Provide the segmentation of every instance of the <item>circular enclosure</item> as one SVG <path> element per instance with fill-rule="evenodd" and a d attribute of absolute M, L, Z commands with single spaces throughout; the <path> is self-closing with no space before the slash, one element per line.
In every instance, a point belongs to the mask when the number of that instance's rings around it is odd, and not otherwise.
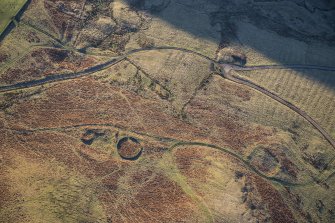
<path fill-rule="evenodd" d="M 139 158 L 142 152 L 142 147 L 140 143 L 136 138 L 130 137 L 124 137 L 119 140 L 117 144 L 117 150 L 121 158 L 129 160 L 135 160 Z"/>

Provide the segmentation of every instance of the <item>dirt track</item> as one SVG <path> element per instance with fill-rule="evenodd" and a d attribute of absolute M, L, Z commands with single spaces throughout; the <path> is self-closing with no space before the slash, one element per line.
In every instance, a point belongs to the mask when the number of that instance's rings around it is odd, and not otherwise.
<path fill-rule="evenodd" d="M 188 49 L 177 47 L 164 46 L 160 47 L 146 48 L 132 50 L 122 55 L 113 58 L 106 62 L 75 73 L 55 74 L 49 76 L 41 79 L 29 81 L 22 82 L 11 85 L 4 86 L 0 86 L 0 93 L 10 91 L 28 88 L 45 84 L 50 83 L 83 77 L 91 74 L 108 68 L 122 61 L 131 55 L 137 53 L 146 51 L 163 50 L 175 50 L 193 54 L 204 58 L 216 64 L 232 70 L 244 70 L 246 71 L 264 69 L 312 69 L 330 71 L 335 71 L 335 67 L 320 66 L 308 65 L 274 65 L 242 67 L 240 66 L 225 64 L 219 64 L 213 59 L 207 56 L 197 52 Z"/>
<path fill-rule="evenodd" d="M 239 84 L 245 85 L 254 89 L 268 96 L 282 104 L 286 106 L 297 113 L 305 119 L 315 127 L 325 138 L 332 146 L 335 150 L 335 143 L 334 141 L 328 133 L 312 118 L 305 112 L 291 103 L 282 98 L 275 94 L 260 86 L 242 78 L 234 76 L 232 73 L 233 70 L 232 67 L 228 67 L 222 66 L 224 71 L 222 74 L 223 77 L 229 80 Z"/>
<path fill-rule="evenodd" d="M 73 73 L 57 74 L 51 75 L 47 77 L 41 79 L 29 81 L 21 82 L 16 84 L 4 86 L 0 86 L 0 93 L 42 85 L 49 83 L 57 82 L 72 79 L 83 77 L 108 68 L 122 61 L 131 55 L 140 52 L 158 50 L 175 50 L 193 54 L 197 55 L 206 59 L 221 67 L 223 71 L 220 75 L 236 83 L 245 85 L 250 87 L 268 96 L 291 109 L 300 115 L 315 127 L 326 139 L 332 146 L 335 150 L 335 142 L 325 130 L 313 119 L 305 112 L 289 102 L 262 87 L 242 78 L 231 75 L 231 71 L 245 70 L 272 69 L 313 69 L 331 71 L 335 71 L 335 67 L 318 66 L 310 65 L 271 65 L 243 67 L 234 65 L 226 64 L 219 64 L 213 59 L 200 53 L 184 48 L 174 47 L 166 46 L 168 47 L 161 46 L 163 47 L 159 47 L 136 49 L 128 52 L 123 55 L 114 58 L 106 62 L 89 68 L 82 71 Z"/>
<path fill-rule="evenodd" d="M 328 133 L 315 121 L 308 114 L 289 102 L 273 93 L 260 86 L 242 78 L 233 75 L 232 71 L 245 70 L 270 69 L 289 69 L 293 68 L 325 70 L 330 71 L 335 71 L 335 67 L 328 67 L 304 65 L 288 65 L 287 67 L 274 65 L 266 66 L 242 67 L 226 64 L 218 64 L 215 60 L 196 52 L 187 49 L 172 47 L 155 47 L 157 48 L 139 49 L 133 50 L 123 55 L 114 58 L 102 64 L 97 65 L 76 73 L 60 74 L 55 74 L 45 78 L 37 80 L 23 82 L 12 85 L 4 86 L 0 86 L 0 92 L 5 92 L 37 86 L 49 83 L 78 78 L 92 74 L 98 71 L 106 69 L 128 58 L 128 56 L 139 52 L 157 50 L 176 50 L 194 54 L 207 59 L 221 67 L 223 71 L 220 75 L 225 78 L 236 83 L 248 86 L 268 96 L 291 109 L 300 115 L 315 127 L 335 149 L 335 143 Z M 194 145 L 205 146 L 227 152 L 225 149 L 217 147 L 217 146 L 199 142 L 186 142 L 175 140 L 177 139 L 166 138 L 162 136 L 150 136 L 161 141 L 177 142 L 172 148 L 184 145 Z M 269 180 L 289 186 L 304 186 L 312 182 L 298 183 L 298 184 L 282 181 L 276 178 L 268 177 L 264 175 L 261 175 Z M 257 170 L 240 157 L 236 157 L 246 164 L 250 169 L 259 174 Z M 75 126 L 64 127 L 67 128 L 80 127 L 85 125 L 77 125 Z M 16 131 L 39 131 L 39 129 L 34 130 L 13 130 Z M 148 135 L 136 132 L 136 134 L 149 136 Z M 98 124 L 91 124 L 88 126 L 95 126 Z M 40 129 L 43 130 L 53 130 L 53 128 L 49 129 Z"/>
<path fill-rule="evenodd" d="M 108 61 L 104 63 L 96 65 L 87 69 L 78 72 L 72 73 L 58 74 L 54 74 L 44 78 L 36 80 L 22 82 L 11 85 L 4 86 L 0 86 L 0 93 L 27 88 L 43 85 L 49 83 L 57 82 L 72 79 L 83 77 L 108 68 L 124 60 L 129 56 L 140 52 L 158 50 L 176 50 L 180 51 L 194 54 L 216 63 L 213 59 L 194 51 L 186 49 L 175 47 L 157 47 L 153 48 L 148 48 L 138 49 L 132 50 L 122 55 L 115 57 Z"/>

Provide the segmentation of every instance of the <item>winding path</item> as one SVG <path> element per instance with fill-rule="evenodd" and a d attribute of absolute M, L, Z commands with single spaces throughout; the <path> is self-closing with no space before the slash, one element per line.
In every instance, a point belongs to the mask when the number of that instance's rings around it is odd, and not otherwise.
<path fill-rule="evenodd" d="M 5 92 L 27 88 L 65 80 L 73 79 L 89 75 L 96 72 L 106 69 L 120 62 L 125 59 L 129 56 L 137 53 L 146 51 L 163 50 L 175 50 L 179 51 L 193 54 L 199 56 L 208 60 L 212 62 L 217 65 L 234 70 L 246 70 L 273 69 L 311 69 L 331 71 L 335 71 L 335 67 L 318 66 L 308 65 L 274 65 L 242 67 L 240 66 L 224 64 L 219 64 L 213 59 L 207 56 L 195 51 L 179 47 L 165 46 L 160 47 L 146 48 L 132 50 L 122 55 L 115 57 L 108 61 L 78 72 L 71 73 L 57 74 L 51 75 L 47 77 L 41 79 L 21 82 L 11 85 L 4 86 L 0 86 L 0 93 Z"/>
<path fill-rule="evenodd" d="M 22 134 L 38 132 L 49 131 L 59 131 L 71 129 L 75 128 L 88 127 L 109 127 L 114 128 L 144 137 L 148 137 L 165 143 L 169 143 L 171 146 L 166 149 L 166 152 L 171 151 L 180 147 L 187 146 L 196 146 L 205 147 L 217 150 L 226 153 L 240 161 L 248 169 L 263 178 L 282 185 L 292 187 L 302 187 L 315 184 L 314 183 L 326 182 L 335 175 L 335 172 L 330 173 L 322 177 L 323 172 L 314 177 L 318 180 L 309 180 L 302 182 L 291 182 L 283 180 L 279 178 L 268 176 L 264 174 L 252 165 L 246 160 L 241 156 L 228 148 L 226 148 L 216 145 L 203 142 L 195 141 L 186 141 L 174 138 L 157 135 L 133 130 L 129 129 L 128 128 L 110 123 L 92 123 L 90 124 L 83 124 L 64 126 L 30 129 L 20 129 L 4 128 L 1 130 L 15 132 Z"/>
<path fill-rule="evenodd" d="M 0 86 L 0 93 L 5 92 L 22 89 L 42 85 L 49 83 L 57 82 L 66 80 L 73 79 L 89 75 L 94 73 L 108 68 L 122 61 L 131 55 L 141 52 L 157 50 L 176 50 L 180 51 L 194 54 L 216 63 L 217 62 L 213 59 L 200 53 L 190 50 L 182 48 L 166 46 L 167 47 L 163 47 L 145 48 L 132 50 L 120 56 L 114 58 L 104 63 L 96 65 L 84 70 L 77 72 L 71 73 L 57 74 L 51 75 L 41 79 L 34 80 L 21 82 L 11 85 L 4 86 Z"/>
<path fill-rule="evenodd" d="M 262 87 L 250 81 L 233 75 L 232 71 L 245 71 L 265 69 L 311 69 L 329 71 L 335 71 L 335 67 L 318 66 L 310 65 L 274 65 L 254 66 L 244 67 L 227 64 L 219 64 L 213 59 L 200 53 L 187 49 L 176 47 L 168 47 L 161 47 L 138 49 L 132 50 L 122 55 L 113 58 L 106 62 L 78 72 L 61 74 L 56 74 L 41 79 L 22 82 L 16 84 L 5 86 L 0 86 L 0 92 L 7 92 L 15 90 L 28 88 L 45 84 L 83 77 L 108 68 L 124 60 L 129 56 L 140 52 L 158 50 L 176 50 L 197 55 L 210 61 L 219 66 L 221 71 L 220 76 L 236 83 L 248 86 L 268 96 L 297 113 L 305 119 L 317 129 L 333 147 L 335 150 L 335 142 L 325 130 L 313 119 L 305 112 L 286 100 Z M 170 149 L 176 148 L 182 146 L 189 146 L 193 145 L 202 146 L 220 150 L 229 154 L 243 162 L 247 167 L 262 177 L 275 182 L 288 186 L 305 186 L 313 182 L 297 183 L 292 183 L 280 180 L 281 179 L 266 176 L 251 165 L 240 156 L 229 150 L 218 146 L 200 142 L 193 142 L 181 141 L 171 138 L 154 135 L 145 134 L 133 131 L 133 133 L 155 138 L 162 141 L 171 142 L 176 142 Z M 87 124 L 85 125 L 79 125 L 64 127 L 67 128 L 90 126 L 97 126 L 100 124 Z M 45 129 L 23 130 L 21 131 L 32 131 L 55 130 L 59 128 L 49 128 Z M 120 128 L 120 126 L 115 126 L 111 124 L 103 124 L 106 126 Z M 330 175 L 333 176 L 335 172 Z M 331 177 L 328 175 L 327 179 Z"/>
<path fill-rule="evenodd" d="M 108 68 L 124 60 L 129 56 L 140 52 L 158 50 L 174 50 L 194 54 L 210 61 L 222 68 L 221 76 L 236 83 L 246 85 L 268 96 L 296 112 L 314 126 L 325 138 L 332 146 L 335 150 L 335 142 L 327 132 L 313 119 L 305 112 L 291 103 L 260 86 L 242 78 L 231 75 L 232 70 L 238 71 L 245 70 L 275 69 L 312 69 L 328 71 L 335 71 L 335 67 L 307 65 L 271 65 L 243 67 L 229 64 L 219 64 L 213 59 L 207 56 L 189 49 L 169 46 L 160 46 L 162 47 L 145 48 L 132 50 L 124 54 L 114 58 L 106 62 L 78 72 L 61 74 L 55 74 L 41 79 L 22 82 L 11 85 L 4 86 L 0 86 L 0 93 L 32 87 L 46 84 L 56 82 L 83 77 Z"/>
<path fill-rule="evenodd" d="M 118 129 L 123 131 L 127 131 L 140 136 L 152 138 L 161 142 L 171 143 L 169 147 L 166 150 L 166 152 L 171 151 L 180 147 L 187 146 L 196 146 L 205 147 L 217 150 L 226 153 L 240 161 L 246 168 L 263 178 L 286 186 L 293 187 L 298 187 L 310 185 L 316 182 L 313 180 L 302 182 L 291 182 L 283 180 L 279 178 L 267 176 L 257 169 L 241 156 L 228 148 L 221 147 L 217 145 L 196 141 L 186 141 L 174 138 L 157 135 L 131 130 L 127 128 L 120 126 L 108 123 L 102 124 L 97 124 L 91 123 L 93 124 L 84 124 L 65 126 L 31 129 L 18 129 L 4 128 L 3 130 L 7 130 L 13 132 L 17 132 L 23 134 L 27 133 L 31 133 L 45 131 L 57 131 L 83 127 L 110 127 Z M 328 175 L 326 179 L 330 178 Z M 317 177 L 322 174 L 320 173 Z"/>

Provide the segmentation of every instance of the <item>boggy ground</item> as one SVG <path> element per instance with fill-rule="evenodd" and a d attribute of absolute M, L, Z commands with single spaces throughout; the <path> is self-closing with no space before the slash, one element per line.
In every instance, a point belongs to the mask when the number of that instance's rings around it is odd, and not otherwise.
<path fill-rule="evenodd" d="M 286 7 L 285 3 L 258 1 L 251 3 L 241 1 L 237 4 L 228 1 L 227 8 L 208 1 L 128 1 L 51 1 L 33 0 L 16 28 L 2 41 L 0 48 L 0 109 L 0 222 L 276 222 L 333 222 L 335 218 L 334 181 L 334 149 L 314 127 L 298 114 L 258 91 L 223 78 L 213 64 L 218 54 L 224 62 L 254 64 L 258 65 L 283 62 L 331 65 L 334 57 L 318 57 L 313 54 L 320 51 L 332 56 L 332 49 L 325 50 L 333 35 L 318 36 L 318 32 L 327 31 L 331 24 L 319 27 L 308 41 L 316 41 L 311 44 L 302 40 L 310 33 L 299 35 L 301 30 L 295 30 L 296 23 L 289 24 L 289 33 L 284 34 L 286 20 L 281 20 L 275 32 L 269 31 L 269 24 L 256 24 L 257 18 L 276 16 L 272 13 L 265 14 L 267 7 Z M 333 87 L 324 84 L 316 73 L 295 71 L 295 76 L 309 74 L 312 92 L 320 92 L 317 103 L 302 103 L 302 108 L 315 114 L 316 106 L 322 104 L 323 95 L 334 99 Z M 293 87 L 288 84 L 272 83 L 270 75 L 265 76 L 271 84 L 263 80 L 264 72 L 254 75 L 254 71 L 236 71 L 240 76 L 256 82 L 292 102 L 299 100 L 281 92 L 291 91 Z M 124 136 L 137 139 L 143 150 L 137 160 L 126 160 L 118 153 L 117 145 Z M 332 12 L 329 5 L 308 1 L 294 1 L 294 7 L 303 10 L 302 15 L 315 12 L 314 16 L 330 16 Z M 261 9 L 257 15 L 242 11 L 237 17 L 249 16 L 250 22 L 225 23 L 226 13 L 248 4 L 249 9 Z M 54 77 L 59 74 L 74 74 L 84 70 L 91 71 L 72 79 L 60 79 L 46 84 L 28 85 L 17 90 L 14 84 Z M 328 131 L 333 125 L 331 110 L 324 105 L 322 115 L 316 117 Z M 106 66 L 99 66 L 139 48 L 151 48 L 127 55 Z M 272 40 L 272 44 L 257 42 L 263 38 Z M 198 23 L 189 23 L 188 18 L 195 18 Z M 325 125 L 323 117 L 332 124 Z M 303 54 L 305 59 L 294 56 Z M 6 91 L 5 86 L 15 87 Z M 166 50 L 162 46 L 175 47 Z M 297 46 L 292 52 L 291 45 Z"/>

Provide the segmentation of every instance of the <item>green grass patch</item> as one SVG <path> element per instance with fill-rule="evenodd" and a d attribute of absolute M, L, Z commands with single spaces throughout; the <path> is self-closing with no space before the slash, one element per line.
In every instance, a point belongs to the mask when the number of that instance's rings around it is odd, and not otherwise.
<path fill-rule="evenodd" d="M 11 22 L 12 20 L 17 14 L 27 1 L 28 0 L 1 0 L 0 3 L 0 35 L 2 34 L 7 27 Z"/>

